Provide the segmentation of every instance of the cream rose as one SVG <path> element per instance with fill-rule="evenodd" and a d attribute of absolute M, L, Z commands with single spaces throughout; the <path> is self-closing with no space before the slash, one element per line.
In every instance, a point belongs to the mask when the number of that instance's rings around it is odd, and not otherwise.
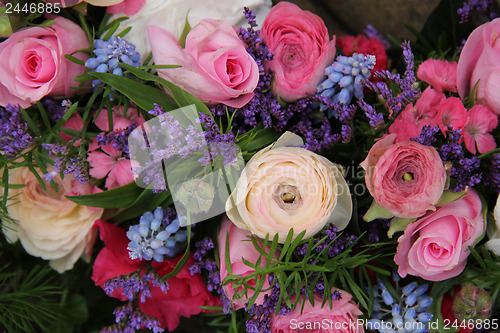
<path fill-rule="evenodd" d="M 269 233 L 271 238 L 278 233 L 280 242 L 284 243 L 291 227 L 296 235 L 306 229 L 305 239 L 311 237 L 318 232 L 328 223 L 334 223 L 340 231 L 345 228 L 350 219 L 352 211 L 352 203 L 349 189 L 338 167 L 327 159 L 306 149 L 296 147 L 304 144 L 298 135 L 287 132 L 273 145 L 263 149 L 253 156 L 246 166 L 234 189 L 226 203 L 226 212 L 231 221 L 240 228 L 248 230 L 257 236 L 263 238 Z"/>
<path fill-rule="evenodd" d="M 75 203 L 64 197 L 71 192 L 74 181 L 72 177 L 67 176 L 62 180 L 58 174 L 53 179 L 59 188 L 57 193 L 51 186 L 47 185 L 47 191 L 44 191 L 33 173 L 26 167 L 19 167 L 11 171 L 9 177 L 9 184 L 25 184 L 23 188 L 9 190 L 9 197 L 13 198 L 9 201 L 8 214 L 16 223 L 4 223 L 2 227 L 5 235 L 10 242 L 14 242 L 19 239 L 26 251 L 30 254 L 50 261 L 50 266 L 61 273 L 72 268 L 74 264 L 83 253 L 87 242 L 87 237 L 95 221 L 101 217 L 103 209 L 92 209 Z"/>

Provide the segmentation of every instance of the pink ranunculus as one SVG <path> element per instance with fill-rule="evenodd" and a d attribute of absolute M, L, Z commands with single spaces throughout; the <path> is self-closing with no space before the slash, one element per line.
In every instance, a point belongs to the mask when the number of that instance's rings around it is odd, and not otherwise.
<path fill-rule="evenodd" d="M 466 147 L 471 153 L 476 154 L 476 145 L 478 153 L 485 153 L 497 147 L 494 137 L 490 132 L 496 128 L 498 123 L 498 116 L 493 113 L 490 109 L 482 105 L 475 105 L 469 110 L 467 121 L 464 126 L 463 136 Z"/>
<path fill-rule="evenodd" d="M 270 324 L 272 333 L 314 332 L 317 333 L 364 333 L 363 323 L 358 320 L 358 316 L 362 314 L 358 306 L 351 301 L 352 297 L 349 293 L 341 290 L 336 290 L 342 295 L 340 299 L 332 301 L 332 308 L 330 309 L 328 301 L 323 307 L 323 298 L 314 293 L 315 304 L 313 307 L 307 299 L 302 310 L 300 304 L 290 313 L 283 316 L 278 316 L 272 315 Z"/>
<path fill-rule="evenodd" d="M 390 127 L 388 132 L 391 134 L 397 134 L 397 141 L 405 141 L 420 136 L 422 128 L 427 125 L 433 127 L 438 126 L 439 121 L 438 114 L 439 106 L 445 98 L 444 94 L 437 91 L 428 86 L 414 105 L 410 103 Z"/>
<path fill-rule="evenodd" d="M 50 27 L 31 27 L 17 31 L 6 40 L 0 44 L 0 75 L 2 79 L 0 85 L 0 105 L 5 106 L 9 104 L 18 105 L 24 108 L 28 107 L 46 95 L 57 96 L 71 96 L 79 91 L 71 88 L 80 85 L 73 79 L 77 76 L 83 74 L 85 67 L 74 63 L 64 57 L 68 53 L 82 60 L 86 60 L 89 56 L 81 52 L 73 54 L 75 51 L 89 47 L 89 42 L 81 28 L 74 23 L 62 17 L 57 17 L 54 24 Z"/>
<path fill-rule="evenodd" d="M 419 79 L 428 83 L 437 91 L 440 92 L 444 91 L 457 92 L 457 62 L 451 62 L 443 60 L 435 59 L 428 59 L 422 63 L 419 67 L 417 72 L 417 76 Z"/>
<path fill-rule="evenodd" d="M 430 212 L 416 221 L 408 225 L 403 234 L 398 240 L 398 247 L 394 260 L 399 267 L 398 272 L 403 278 L 408 274 L 418 276 L 430 281 L 440 281 L 454 277 L 462 272 L 467 262 L 467 258 L 470 253 L 469 246 L 473 246 L 478 238 L 483 234 L 485 227 L 482 211 L 482 204 L 478 194 L 470 190 L 465 196 L 459 199 L 439 208 L 434 212 Z"/>
<path fill-rule="evenodd" d="M 229 251 L 232 274 L 244 277 L 254 272 L 254 269 L 244 264 L 243 259 L 253 263 L 257 262 L 260 254 L 248 237 L 252 235 L 249 231 L 236 227 L 225 215 L 218 235 L 218 241 L 220 261 L 220 273 L 222 282 L 229 274 L 226 265 L 226 258 L 225 253 L 228 239 L 229 245 Z M 248 290 L 248 294 L 239 299 L 234 299 L 232 303 L 234 309 L 236 310 L 244 307 L 246 302 L 255 294 L 252 290 Z M 232 283 L 223 286 L 224 293 L 231 301 L 235 293 Z M 264 295 L 270 294 L 270 290 L 260 293 L 256 300 L 256 304 L 262 304 L 264 300 Z M 263 287 L 264 290 L 269 289 L 269 283 L 266 275 Z M 267 261 L 264 257 L 261 260 L 261 266 L 265 266 Z"/>
<path fill-rule="evenodd" d="M 262 27 L 261 35 L 274 57 L 266 66 L 272 70 L 275 74 L 273 86 L 273 92 L 287 102 L 292 102 L 316 91 L 317 86 L 324 77 L 324 69 L 333 62 L 336 50 L 335 45 L 335 37 L 330 41 L 327 29 L 320 17 L 308 11 L 300 9 L 297 5 L 287 2 L 279 2 L 267 15 Z"/>
<path fill-rule="evenodd" d="M 477 83 L 476 94 L 476 102 L 489 107 L 495 114 L 500 115 L 500 50 L 499 46 L 500 26 L 500 17 L 480 26 L 473 31 L 468 38 L 462 50 L 458 64 L 457 73 L 457 82 L 458 92 L 463 101 L 471 92 Z"/>
<path fill-rule="evenodd" d="M 186 38 L 185 48 L 183 49 L 175 37 L 170 32 L 155 26 L 148 27 L 148 34 L 151 44 L 155 65 L 182 65 L 178 68 L 158 70 L 159 76 L 175 84 L 196 96 L 203 101 L 212 105 L 220 103 L 233 107 L 240 108 L 249 102 L 254 95 L 253 91 L 257 86 L 259 78 L 259 69 L 254 59 L 246 50 L 246 46 L 239 38 L 233 27 L 224 20 L 218 20 L 204 19 L 190 31 Z"/>
<path fill-rule="evenodd" d="M 441 159 L 435 148 L 430 146 L 425 146 L 413 141 L 403 141 L 395 143 L 396 135 L 392 134 L 384 137 L 373 145 L 369 152 L 367 157 L 361 164 L 365 172 L 365 181 L 369 191 L 378 205 L 384 208 L 396 217 L 411 218 L 422 216 L 429 210 L 435 210 L 435 204 L 439 201 L 444 190 L 446 179 L 446 172 Z"/>
<path fill-rule="evenodd" d="M 455 97 L 450 97 L 443 100 L 439 106 L 438 117 L 438 123 L 440 130 L 445 134 L 448 130 L 448 125 L 453 129 L 462 129 L 465 124 L 467 120 L 468 115 L 467 110 L 460 99 Z"/>

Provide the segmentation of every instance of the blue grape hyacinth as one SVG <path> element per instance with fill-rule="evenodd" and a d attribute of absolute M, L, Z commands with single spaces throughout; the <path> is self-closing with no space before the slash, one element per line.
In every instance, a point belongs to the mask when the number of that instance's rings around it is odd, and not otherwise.
<path fill-rule="evenodd" d="M 159 207 L 153 212 L 146 212 L 140 217 L 139 224 L 131 226 L 126 234 L 130 241 L 128 245 L 129 257 L 132 259 L 141 259 L 149 261 L 154 260 L 161 263 L 166 257 L 170 258 L 175 256 L 181 251 L 181 244 L 187 240 L 187 229 L 180 229 L 180 218 L 178 217 L 169 222 L 163 209 Z"/>
<path fill-rule="evenodd" d="M 111 37 L 107 41 L 99 39 L 94 40 L 94 53 L 97 57 L 90 58 L 85 62 L 85 66 L 90 69 L 100 73 L 111 73 L 116 75 L 123 76 L 123 72 L 119 65 L 120 62 L 137 67 L 141 66 L 140 60 L 141 56 L 135 49 L 135 45 L 119 37 Z M 92 83 L 93 88 L 99 86 L 102 82 L 99 80 L 94 80 Z"/>
<path fill-rule="evenodd" d="M 377 280 L 377 285 L 372 286 L 375 298 L 372 316 L 367 325 L 368 328 L 381 333 L 425 333 L 429 332 L 428 322 L 432 319 L 433 315 L 427 311 L 432 304 L 432 298 L 424 293 L 429 289 L 427 284 L 418 285 L 416 282 L 412 282 L 400 288 L 399 285 L 400 278 L 398 274 L 394 272 L 393 279 L 396 283 L 395 290 L 401 295 L 399 301 L 395 299 L 386 286 L 381 280 Z"/>
<path fill-rule="evenodd" d="M 355 53 L 351 57 L 343 56 L 338 56 L 333 64 L 325 69 L 325 74 L 329 77 L 317 86 L 317 93 L 321 95 L 330 98 L 333 103 L 338 103 L 342 105 L 349 105 L 353 96 L 360 100 L 363 96 L 364 85 L 362 82 L 370 77 L 370 72 L 374 67 L 376 60 L 375 56 Z M 324 110 L 328 107 L 325 105 L 321 105 L 321 110 Z"/>

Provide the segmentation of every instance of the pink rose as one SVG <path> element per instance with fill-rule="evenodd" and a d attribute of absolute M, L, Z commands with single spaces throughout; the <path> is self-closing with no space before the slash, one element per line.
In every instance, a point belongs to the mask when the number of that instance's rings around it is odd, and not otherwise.
<path fill-rule="evenodd" d="M 316 91 L 317 86 L 324 77 L 324 69 L 333 62 L 336 50 L 335 45 L 335 37 L 330 41 L 327 29 L 321 18 L 311 12 L 302 10 L 294 4 L 287 2 L 279 2 L 267 15 L 262 27 L 261 35 L 270 50 L 274 55 L 274 59 L 265 65 L 275 73 L 273 88 L 273 93 L 288 102 L 294 101 Z"/>
<path fill-rule="evenodd" d="M 148 33 L 155 64 L 160 65 L 166 64 L 175 65 L 181 65 L 181 68 L 158 70 L 159 76 L 179 86 L 205 102 L 212 104 L 222 103 L 231 107 L 240 108 L 249 102 L 254 95 L 253 91 L 257 86 L 259 78 L 259 69 L 254 59 L 246 50 L 246 46 L 239 38 L 233 27 L 225 21 L 219 20 L 204 19 L 190 31 L 187 36 L 184 50 L 180 45 L 178 41 L 170 32 L 155 26 L 148 27 Z"/>
<path fill-rule="evenodd" d="M 58 4 L 62 7 L 69 7 L 73 6 L 82 2 L 85 2 L 91 4 L 95 6 L 103 6 L 103 7 L 115 5 L 120 3 L 124 1 L 125 0 L 43 0 L 48 3 Z"/>
<path fill-rule="evenodd" d="M 330 309 L 328 301 L 322 308 L 323 299 L 314 293 L 315 306 L 312 306 L 309 301 L 306 301 L 302 313 L 300 304 L 290 314 L 283 316 L 272 316 L 270 325 L 272 333 L 312 332 L 319 333 L 364 333 L 363 323 L 358 322 L 358 316 L 362 314 L 358 307 L 351 301 L 352 296 L 344 291 L 338 290 L 341 295 L 341 299 L 332 301 L 332 309 Z"/>
<path fill-rule="evenodd" d="M 62 17 L 57 17 L 55 22 L 50 28 L 34 27 L 25 28 L 16 32 L 5 41 L 0 44 L 0 76 L 2 80 L 0 84 L 0 105 L 5 106 L 9 104 L 18 105 L 24 108 L 28 107 L 46 95 L 57 96 L 71 96 L 79 91 L 70 87 L 80 85 L 73 80 L 77 76 L 83 74 L 85 67 L 74 63 L 65 58 L 65 54 L 71 54 L 82 60 L 86 60 L 89 56 L 81 52 L 73 54 L 77 50 L 86 48 L 90 45 L 82 29 L 74 23 Z"/>
<path fill-rule="evenodd" d="M 221 282 L 229 275 L 226 265 L 226 258 L 225 253 L 227 244 L 226 239 L 229 243 L 229 249 L 232 274 L 244 277 L 256 271 L 243 263 L 243 259 L 253 263 L 257 262 L 260 254 L 248 237 L 252 235 L 249 231 L 236 227 L 225 215 L 218 235 L 218 241 L 220 261 Z M 244 307 L 246 302 L 253 296 L 254 291 L 248 289 L 248 293 L 239 299 L 234 299 L 232 303 L 234 309 L 236 310 Z M 235 291 L 232 283 L 223 286 L 224 292 L 229 299 L 233 299 Z M 264 295 L 270 294 L 270 289 L 265 292 L 261 292 L 257 298 L 256 304 L 262 304 L 264 300 Z M 263 289 L 269 289 L 269 283 L 266 275 Z M 261 260 L 261 266 L 265 266 L 267 261 L 264 257 Z"/>
<path fill-rule="evenodd" d="M 457 92 L 457 64 L 458 63 L 435 59 L 428 59 L 422 63 L 419 67 L 417 72 L 417 76 L 419 79 L 428 83 L 438 92 L 442 92 L 443 90 L 453 92 Z"/>
<path fill-rule="evenodd" d="M 361 164 L 365 171 L 365 181 L 369 191 L 378 205 L 384 208 L 396 217 L 412 218 L 421 216 L 428 210 L 435 210 L 434 206 L 440 199 L 443 192 L 446 180 L 446 172 L 441 159 L 435 148 L 429 146 L 425 146 L 413 141 L 404 141 L 395 143 L 396 135 L 392 134 L 386 136 L 374 144 L 370 150 L 367 157 Z"/>
<path fill-rule="evenodd" d="M 394 260 L 399 267 L 398 272 L 403 278 L 408 274 L 418 276 L 431 281 L 441 281 L 459 275 L 463 270 L 470 252 L 468 247 L 473 246 L 476 241 L 483 233 L 485 227 L 482 212 L 482 206 L 480 198 L 474 191 L 470 190 L 467 195 L 460 199 L 439 208 L 434 212 L 430 212 L 421 218 L 407 226 L 402 236 L 398 240 L 398 247 Z"/>
<path fill-rule="evenodd" d="M 500 114 L 500 45 L 499 41 L 500 29 L 500 17 L 476 28 L 469 37 L 462 50 L 458 64 L 457 73 L 457 82 L 458 92 L 462 100 L 468 96 L 477 83 L 476 96 L 476 102 L 487 106 L 498 115 Z"/>

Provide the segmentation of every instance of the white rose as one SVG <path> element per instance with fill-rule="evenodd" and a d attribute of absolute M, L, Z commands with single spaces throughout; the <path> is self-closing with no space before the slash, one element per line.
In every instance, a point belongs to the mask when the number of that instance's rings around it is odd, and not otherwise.
<path fill-rule="evenodd" d="M 8 215 L 17 223 L 4 222 L 2 226 L 6 238 L 11 242 L 19 240 L 26 251 L 30 254 L 50 261 L 50 266 L 61 273 L 72 268 L 75 263 L 84 251 L 90 231 L 95 221 L 101 217 L 103 209 L 90 208 L 74 203 L 64 196 L 71 191 L 73 180 L 71 176 L 66 176 L 63 181 L 58 174 L 53 179 L 57 185 L 58 193 L 48 184 L 45 192 L 36 178 L 27 167 L 21 167 L 11 170 L 9 177 L 9 184 L 24 184 L 25 187 L 17 189 L 9 189 Z"/>
<path fill-rule="evenodd" d="M 257 236 L 263 238 L 269 233 L 271 239 L 278 233 L 281 244 L 285 241 L 291 227 L 296 235 L 306 229 L 305 238 L 311 237 L 321 230 L 327 223 L 333 223 L 340 230 L 344 229 L 350 220 L 352 211 L 352 203 L 349 188 L 338 167 L 327 159 L 306 149 L 295 147 L 303 145 L 302 140 L 297 135 L 287 132 L 273 145 L 263 149 L 253 156 L 248 163 L 226 203 L 226 213 L 233 223 L 240 228 L 248 230 Z"/>
<path fill-rule="evenodd" d="M 500 257 L 500 194 L 497 199 L 496 205 L 494 209 L 494 214 L 495 224 L 489 224 L 487 231 L 488 236 L 490 240 L 485 244 L 487 248 L 493 252 Z"/>
<path fill-rule="evenodd" d="M 120 27 L 120 31 L 124 30 L 129 27 L 133 28 L 124 38 L 135 45 L 137 50 L 141 55 L 143 60 L 147 57 L 151 49 L 146 31 L 148 26 L 153 25 L 165 29 L 173 34 L 178 39 L 183 31 L 187 14 L 189 23 L 192 27 L 198 24 L 201 20 L 206 18 L 215 19 L 223 19 L 236 26 L 245 24 L 246 20 L 243 13 L 243 7 L 248 7 L 256 13 L 259 27 L 272 6 L 271 0 L 246 0 L 242 1 L 226 0 L 146 0 L 146 4 L 142 7 L 140 11 L 121 23 Z M 123 14 L 111 16 L 110 21 L 122 16 Z"/>

